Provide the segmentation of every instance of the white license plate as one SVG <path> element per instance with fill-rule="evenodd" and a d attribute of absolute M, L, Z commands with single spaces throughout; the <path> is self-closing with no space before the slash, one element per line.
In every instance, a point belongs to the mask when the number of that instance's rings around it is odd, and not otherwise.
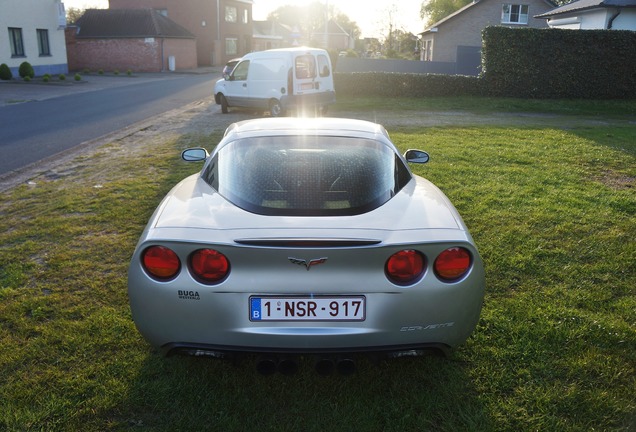
<path fill-rule="evenodd" d="M 365 296 L 343 297 L 250 297 L 250 321 L 365 321 Z"/>

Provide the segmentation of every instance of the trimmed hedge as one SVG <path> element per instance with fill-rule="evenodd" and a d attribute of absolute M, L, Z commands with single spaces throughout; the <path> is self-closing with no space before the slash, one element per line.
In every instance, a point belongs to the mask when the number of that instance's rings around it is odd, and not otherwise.
<path fill-rule="evenodd" d="M 501 27 L 488 27 L 483 31 L 482 66 L 483 72 L 479 78 L 470 76 L 373 72 L 355 73 L 336 73 L 333 78 L 337 94 L 346 96 L 413 97 L 484 96 L 546 99 L 636 99 L 636 32 L 630 31 L 604 30 L 516 29 Z"/>
<path fill-rule="evenodd" d="M 603 99 L 636 98 L 636 32 L 611 30 L 588 30 L 582 31 L 555 29 L 513 29 L 502 27 L 488 27 L 483 31 L 482 68 L 485 82 L 489 95 L 528 98 L 570 98 Z"/>
<path fill-rule="evenodd" d="M 359 73 L 334 73 L 334 80 L 335 91 L 338 95 L 353 96 L 407 97 L 438 97 L 461 96 L 477 96 L 485 94 L 482 84 L 483 80 L 471 76 L 453 75 L 371 72 L 361 72 Z"/>

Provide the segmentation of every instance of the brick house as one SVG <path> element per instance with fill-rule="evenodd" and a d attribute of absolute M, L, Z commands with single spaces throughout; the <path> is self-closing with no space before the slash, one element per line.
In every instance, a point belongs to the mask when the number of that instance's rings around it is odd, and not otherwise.
<path fill-rule="evenodd" d="M 68 26 L 66 33 L 69 70 L 83 70 L 83 69 L 112 71 L 159 72 L 171 69 L 189 69 L 197 67 L 196 46 L 195 37 L 185 29 L 167 18 L 150 9 L 137 10 L 115 9 L 88 9 L 74 26 Z"/>
<path fill-rule="evenodd" d="M 153 9 L 177 23 L 192 33 L 196 38 L 197 57 L 199 66 L 221 65 L 233 58 L 239 57 L 251 51 L 252 41 L 252 0 L 109 0 L 109 7 L 115 9 Z"/>
<path fill-rule="evenodd" d="M 511 3 L 506 0 L 481 0 L 472 2 L 450 15 L 428 27 L 421 34 L 422 48 L 420 54 L 420 60 L 425 61 L 448 62 L 457 62 L 459 69 L 465 68 L 469 70 L 479 68 L 481 44 L 482 42 L 481 31 L 488 26 L 497 26 L 543 28 L 548 28 L 545 20 L 534 18 L 534 16 L 549 11 L 557 5 L 550 0 L 526 0 L 522 3 Z"/>
<path fill-rule="evenodd" d="M 273 21 L 253 21 L 252 51 L 261 51 L 286 47 L 290 47 L 294 45 L 294 38 L 295 32 L 287 26 Z"/>
<path fill-rule="evenodd" d="M 311 34 L 310 39 L 310 43 L 325 49 L 335 51 L 342 51 L 354 48 L 355 42 L 354 38 L 336 22 L 332 20 L 329 20 L 326 29 L 320 29 Z"/>

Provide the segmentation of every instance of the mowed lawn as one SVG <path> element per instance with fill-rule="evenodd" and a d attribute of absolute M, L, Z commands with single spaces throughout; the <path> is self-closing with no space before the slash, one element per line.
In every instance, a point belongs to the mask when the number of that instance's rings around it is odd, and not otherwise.
<path fill-rule="evenodd" d="M 210 359 L 158 356 L 136 332 L 127 303 L 126 271 L 138 237 L 159 200 L 179 179 L 201 167 L 179 161 L 181 149 L 202 144 L 210 150 L 221 134 L 170 135 L 147 151 L 131 157 L 124 141 L 109 143 L 91 156 L 81 156 L 67 169 L 59 169 L 0 195 L 0 431 L 89 431 L 120 430 L 177 431 L 607 431 L 636 429 L 636 126 L 633 103 L 615 109 L 603 102 L 604 110 L 586 125 L 554 127 L 501 125 L 388 128 L 400 149 L 421 148 L 432 154 L 430 163 L 413 169 L 439 186 L 455 204 L 473 235 L 486 264 L 487 290 L 480 322 L 474 335 L 448 359 L 431 357 L 399 359 L 378 364 L 362 359 L 354 376 L 317 376 L 309 358 L 302 360 L 299 374 L 260 377 L 249 360 L 234 364 Z M 535 101 L 474 101 L 470 109 L 487 112 L 489 103 L 497 110 L 506 103 L 522 111 L 538 112 Z M 416 102 L 382 101 L 395 110 L 429 110 Z M 555 111 L 567 120 L 580 108 L 574 101 Z M 580 103 L 584 115 L 593 115 L 593 104 Z M 437 106 L 453 106 L 458 101 L 438 101 Z M 632 122 L 623 110 L 630 105 Z"/>

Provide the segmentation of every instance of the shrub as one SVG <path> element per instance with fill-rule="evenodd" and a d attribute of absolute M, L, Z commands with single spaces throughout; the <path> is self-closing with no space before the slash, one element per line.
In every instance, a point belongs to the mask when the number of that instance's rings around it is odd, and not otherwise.
<path fill-rule="evenodd" d="M 78 73 L 77 72 L 74 76 L 75 81 L 81 81 L 81 79 L 82 79 L 80 74 Z"/>
<path fill-rule="evenodd" d="M 114 75 L 119 75 L 119 71 L 120 70 L 116 69 L 113 71 Z"/>
<path fill-rule="evenodd" d="M 363 72 L 359 73 L 334 73 L 334 85 L 337 93 L 349 96 L 402 97 L 438 97 L 461 96 L 475 96 L 482 95 L 484 91 L 481 80 L 477 77 L 458 75 L 419 74 L 408 73 Z"/>
<path fill-rule="evenodd" d="M 127 72 L 126 72 L 128 76 L 132 76 L 132 70 L 130 69 L 128 69 Z"/>
<path fill-rule="evenodd" d="M 104 73 L 103 69 L 99 69 L 98 73 L 99 75 L 103 75 Z"/>
<path fill-rule="evenodd" d="M 31 77 L 27 75 L 23 77 L 23 79 L 25 82 L 29 82 L 31 81 Z"/>
<path fill-rule="evenodd" d="M 597 30 L 575 31 L 556 29 L 511 29 L 503 27 L 487 27 L 483 32 L 483 77 L 487 82 L 491 95 L 524 98 L 586 98 L 591 99 L 636 98 L 636 32 L 615 30 Z"/>
<path fill-rule="evenodd" d="M 43 82 L 48 83 L 50 80 L 50 76 L 47 74 L 42 77 Z"/>
<path fill-rule="evenodd" d="M 29 63 L 25 61 L 25 62 L 21 63 L 19 67 L 19 77 L 24 78 L 28 76 L 30 78 L 34 78 L 35 74 L 33 67 Z"/>
<path fill-rule="evenodd" d="M 0 79 L 3 80 L 9 80 L 13 78 L 13 76 L 11 70 L 8 66 L 7 64 L 3 63 L 1 64 L 0 65 Z"/>
<path fill-rule="evenodd" d="M 83 72 L 84 75 L 86 75 L 90 74 L 90 69 L 88 68 L 84 68 L 82 72 Z"/>
<path fill-rule="evenodd" d="M 58 77 L 60 81 L 62 81 L 66 80 L 66 78 L 65 74 L 60 74 Z"/>

